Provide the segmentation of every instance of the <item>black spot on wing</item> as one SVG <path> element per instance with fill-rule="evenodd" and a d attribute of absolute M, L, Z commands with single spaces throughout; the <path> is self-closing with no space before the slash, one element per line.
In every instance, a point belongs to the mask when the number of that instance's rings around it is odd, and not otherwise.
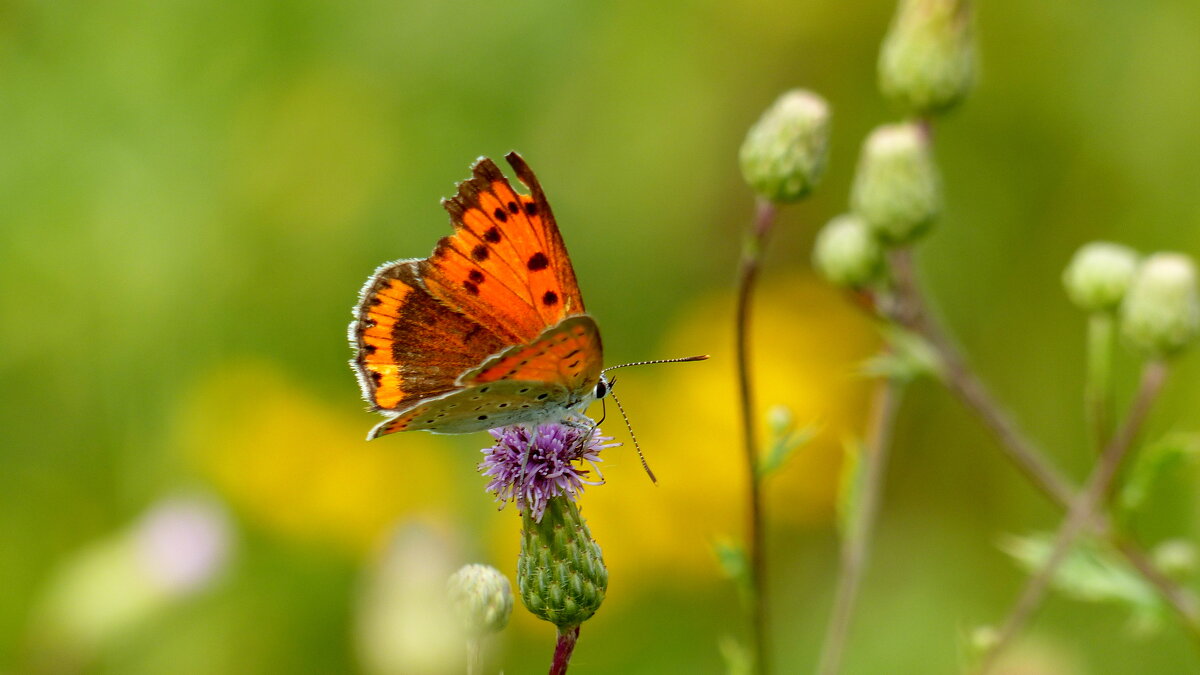
<path fill-rule="evenodd" d="M 483 238 L 488 242 L 493 243 L 497 243 L 502 239 L 499 230 L 494 226 L 484 232 Z"/>
<path fill-rule="evenodd" d="M 476 269 L 471 269 L 468 275 L 471 282 L 478 284 L 482 283 L 485 279 L 484 275 L 481 271 Z"/>
<path fill-rule="evenodd" d="M 471 250 L 471 258 L 477 262 L 485 261 L 489 256 L 489 248 L 484 244 L 478 244 Z"/>
<path fill-rule="evenodd" d="M 537 252 L 528 259 L 527 264 L 528 269 L 532 271 L 539 271 L 547 268 L 549 264 L 548 258 L 546 256 L 543 252 Z"/>
<path fill-rule="evenodd" d="M 493 213 L 494 218 L 502 223 L 506 222 L 508 218 L 508 214 L 501 208 L 497 207 Z"/>
<path fill-rule="evenodd" d="M 542 298 L 543 304 L 547 306 L 552 306 L 558 303 L 559 298 L 557 294 L 553 290 L 549 290 L 545 292 Z"/>
<path fill-rule="evenodd" d="M 463 288 L 468 292 L 473 295 L 479 295 L 479 289 L 477 285 L 471 281 L 467 280 L 462 283 Z"/>

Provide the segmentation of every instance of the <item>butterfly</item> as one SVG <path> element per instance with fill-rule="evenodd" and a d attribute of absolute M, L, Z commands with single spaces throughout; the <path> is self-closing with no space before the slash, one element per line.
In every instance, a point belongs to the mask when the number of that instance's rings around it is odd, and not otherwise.
<path fill-rule="evenodd" d="M 602 344 L 596 321 L 586 313 L 571 262 L 549 204 L 534 172 L 515 151 L 504 157 L 530 194 L 518 193 L 493 161 L 483 156 L 472 165 L 472 177 L 458 184 L 456 196 L 443 200 L 455 233 L 440 240 L 429 258 L 397 260 L 380 266 L 363 286 L 348 333 L 355 355 L 351 361 L 363 394 L 372 408 L 387 417 L 370 431 L 368 440 L 399 431 L 422 430 L 455 435 L 516 424 L 549 422 L 572 418 L 611 389 L 602 371 Z"/>

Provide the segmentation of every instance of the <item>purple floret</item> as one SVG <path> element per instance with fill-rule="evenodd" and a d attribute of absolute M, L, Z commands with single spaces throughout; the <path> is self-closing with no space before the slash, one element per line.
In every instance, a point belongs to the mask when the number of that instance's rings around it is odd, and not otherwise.
<path fill-rule="evenodd" d="M 611 442 L 613 438 L 601 436 L 599 429 L 586 425 L 554 423 L 539 425 L 533 432 L 531 441 L 529 428 L 518 425 L 489 430 L 497 444 L 483 450 L 485 458 L 478 467 L 482 474 L 491 479 L 486 489 L 495 495 L 497 500 L 505 503 L 515 500 L 519 509 L 524 512 L 528 506 L 534 519 L 540 522 L 549 498 L 561 496 L 576 500 L 585 485 L 598 485 L 604 482 L 596 463 L 602 461 L 598 456 L 601 450 L 621 444 Z M 589 480 L 591 472 L 584 466 L 585 461 L 595 472 L 597 479 Z"/>

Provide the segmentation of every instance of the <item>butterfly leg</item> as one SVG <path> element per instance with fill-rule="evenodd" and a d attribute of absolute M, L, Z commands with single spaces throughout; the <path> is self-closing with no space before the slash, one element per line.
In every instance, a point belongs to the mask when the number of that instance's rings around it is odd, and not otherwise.
<path fill-rule="evenodd" d="M 518 506 L 522 503 L 528 504 L 530 495 L 526 494 L 527 490 L 526 481 L 526 469 L 528 461 L 534 449 L 534 442 L 537 430 L 537 424 L 526 424 L 518 425 L 525 431 L 527 439 L 527 447 L 522 457 L 521 462 L 518 484 L 521 492 L 519 499 Z"/>

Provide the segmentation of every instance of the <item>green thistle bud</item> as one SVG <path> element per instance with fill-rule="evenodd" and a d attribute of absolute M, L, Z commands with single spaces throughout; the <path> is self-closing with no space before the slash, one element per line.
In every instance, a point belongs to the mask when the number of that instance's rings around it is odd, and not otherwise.
<path fill-rule="evenodd" d="M 523 602 L 531 613 L 562 628 L 577 626 L 592 616 L 602 603 L 607 587 L 607 573 L 598 544 L 592 540 L 590 533 L 574 502 L 565 497 L 553 497 L 549 501 L 539 523 L 527 511 L 522 516 L 523 526 L 518 568 L 518 584 Z"/>
<path fill-rule="evenodd" d="M 488 565 L 471 564 L 463 567 L 450 577 L 447 583 L 447 593 L 456 616 L 467 635 L 474 637 L 481 637 L 487 634 L 500 632 L 507 624 L 513 608 L 513 599 L 510 582 L 500 571 Z"/>
<path fill-rule="evenodd" d="M 889 244 L 909 243 L 925 232 L 937 216 L 941 206 L 940 181 L 925 133 L 917 124 L 883 125 L 873 131 L 864 143 L 851 191 L 852 210 L 862 218 L 879 239 Z"/>
<path fill-rule="evenodd" d="M 882 46 L 879 61 L 879 79 L 881 92 L 915 114 L 921 116 L 947 111 L 963 99 L 974 81 L 975 57 L 972 37 L 970 0 L 901 0 Z"/>
<path fill-rule="evenodd" d="M 1194 339 L 1200 326 L 1200 300 L 1197 295 L 1197 278 L 1195 265 L 1188 256 L 1177 253 L 1157 253 L 1146 259 L 1138 270 L 1121 306 L 1121 327 L 1126 338 L 1136 347 L 1154 356 L 1166 356 L 1181 349 Z"/>
<path fill-rule="evenodd" d="M 766 111 L 750 130 L 740 150 L 740 163 L 745 180 L 758 195 L 774 202 L 787 202 L 799 200 L 809 193 L 821 178 L 827 161 L 830 118 L 829 106 L 823 98 L 812 92 L 797 89 L 786 92 Z"/>
<path fill-rule="evenodd" d="M 1134 277 L 1138 264 L 1138 256 L 1132 249 L 1118 244 L 1103 242 L 1093 242 L 1085 245 L 1076 252 L 1063 274 L 1063 283 L 1069 298 L 1079 307 L 1090 312 L 1114 310 L 1124 297 Z"/>
<path fill-rule="evenodd" d="M 824 277 L 834 284 L 852 287 L 860 287 L 878 278 L 883 266 L 883 248 L 861 218 L 853 214 L 843 214 L 833 219 L 818 233 L 813 252 L 814 265 Z"/>

